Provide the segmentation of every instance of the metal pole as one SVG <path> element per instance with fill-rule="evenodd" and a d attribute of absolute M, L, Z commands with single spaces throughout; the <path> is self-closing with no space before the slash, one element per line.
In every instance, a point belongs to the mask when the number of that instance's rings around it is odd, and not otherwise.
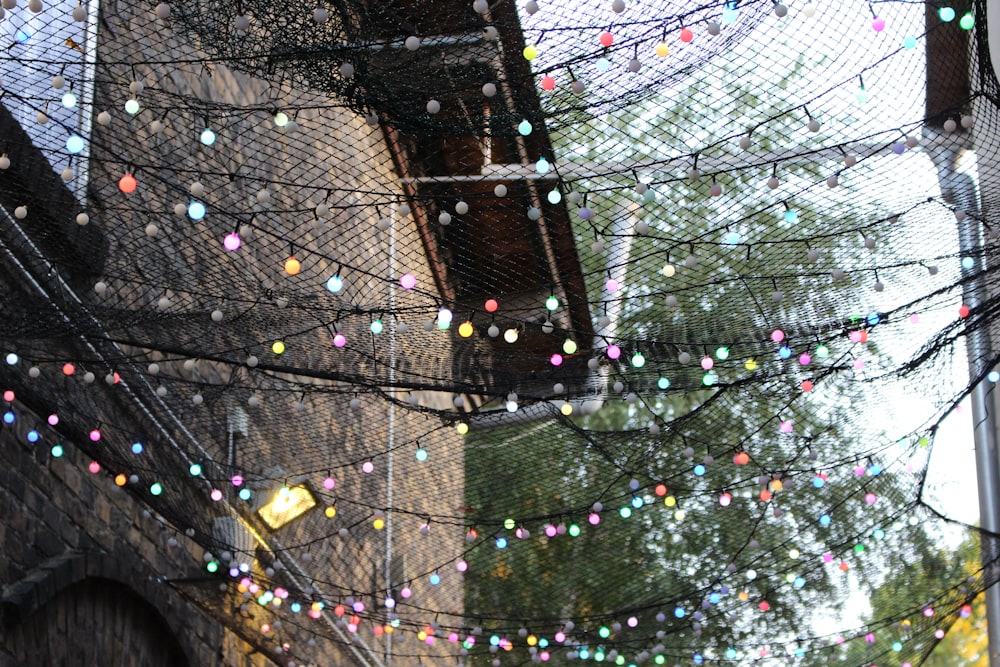
<path fill-rule="evenodd" d="M 963 302 L 972 309 L 987 296 L 986 285 L 982 277 L 987 267 L 986 255 L 982 253 L 980 211 L 976 182 L 971 175 L 955 171 L 962 147 L 957 144 L 954 148 L 933 154 L 943 198 L 968 214 L 958 225 L 960 256 L 973 258 L 975 262 L 971 268 L 963 270 Z M 985 380 L 979 380 L 972 391 L 975 453 L 981 528 L 995 534 L 1000 533 L 1000 459 L 997 448 L 997 426 L 995 398 Z M 989 330 L 980 325 L 967 333 L 966 342 L 970 382 L 982 376 L 992 356 L 992 347 Z M 990 667 L 1000 667 L 1000 585 L 994 583 L 985 590 L 989 661 Z M 986 581 L 995 581 L 999 573 L 997 541 L 985 537 L 980 546 Z"/>

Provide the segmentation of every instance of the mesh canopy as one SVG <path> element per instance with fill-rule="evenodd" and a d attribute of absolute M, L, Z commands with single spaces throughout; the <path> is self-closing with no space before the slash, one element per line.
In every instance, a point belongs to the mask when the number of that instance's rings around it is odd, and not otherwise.
<path fill-rule="evenodd" d="M 937 437 L 943 422 L 994 368 L 997 312 L 995 208 L 1000 204 L 1000 92 L 987 47 L 986 3 L 738 3 L 444 0 L 301 2 L 120 0 L 87 7 L 57 2 L 8 10 L 0 23 L 11 45 L 1 60 L 4 168 L 0 175 L 4 381 L 12 423 L 38 425 L 40 452 L 76 447 L 145 503 L 199 555 L 173 585 L 283 664 L 491 664 L 592 661 L 626 664 L 921 664 L 955 623 L 983 617 L 977 595 L 996 580 L 996 543 L 928 479 L 931 451 L 973 445 Z M 991 392 L 980 392 L 974 414 L 993 411 Z"/>

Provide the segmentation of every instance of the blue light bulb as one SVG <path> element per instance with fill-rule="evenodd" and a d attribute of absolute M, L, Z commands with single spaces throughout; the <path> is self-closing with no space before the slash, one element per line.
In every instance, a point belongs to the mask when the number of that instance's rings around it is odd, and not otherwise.
<path fill-rule="evenodd" d="M 206 216 L 206 206 L 202 203 L 197 201 L 193 201 L 189 203 L 187 211 L 190 218 L 195 221 L 200 221 Z"/>
<path fill-rule="evenodd" d="M 68 137 L 66 141 L 66 147 L 68 152 L 72 154 L 80 154 L 84 149 L 86 144 L 84 138 L 74 134 Z"/>

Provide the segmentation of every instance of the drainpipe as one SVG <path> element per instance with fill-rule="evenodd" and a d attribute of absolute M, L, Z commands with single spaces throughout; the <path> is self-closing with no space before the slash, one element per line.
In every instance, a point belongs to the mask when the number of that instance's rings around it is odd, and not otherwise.
<path fill-rule="evenodd" d="M 1000 459 L 997 448 L 996 401 L 983 377 L 993 353 L 989 330 L 979 326 L 967 333 L 966 344 L 970 382 L 979 379 L 973 390 L 971 399 L 973 416 L 975 453 L 981 528 L 993 534 L 1000 533 Z M 963 268 L 963 303 L 973 309 L 989 296 L 984 278 L 988 260 L 982 252 L 982 233 L 977 182 L 971 174 L 958 172 L 956 168 L 964 148 L 961 140 L 945 136 L 939 138 L 952 144 L 929 152 L 937 170 L 943 200 L 968 214 L 958 225 L 960 256 L 974 259 L 974 265 L 968 269 Z M 989 667 L 1000 667 L 1000 585 L 995 583 L 984 592 L 986 600 Z M 984 537 L 981 546 L 985 580 L 997 581 L 1000 555 L 995 539 Z"/>

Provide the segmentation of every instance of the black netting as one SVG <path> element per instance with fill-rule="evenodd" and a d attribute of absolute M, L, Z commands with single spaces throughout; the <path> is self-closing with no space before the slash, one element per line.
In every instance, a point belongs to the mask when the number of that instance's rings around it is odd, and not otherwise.
<path fill-rule="evenodd" d="M 206 554 L 172 584 L 248 640 L 298 664 L 512 664 L 554 662 L 913 665 L 935 660 L 984 613 L 978 595 L 996 581 L 996 541 L 939 487 L 934 464 L 974 445 L 940 433 L 969 398 L 977 420 L 992 419 L 997 310 L 998 85 L 987 47 L 986 3 L 554 2 L 415 1 L 310 3 L 209 0 L 168 4 L 121 0 L 97 8 L 58 3 L 9 9 L 0 23 L 10 44 L 3 57 L 2 292 L 3 379 L 14 423 L 41 424 L 40 454 L 74 446 Z"/>

